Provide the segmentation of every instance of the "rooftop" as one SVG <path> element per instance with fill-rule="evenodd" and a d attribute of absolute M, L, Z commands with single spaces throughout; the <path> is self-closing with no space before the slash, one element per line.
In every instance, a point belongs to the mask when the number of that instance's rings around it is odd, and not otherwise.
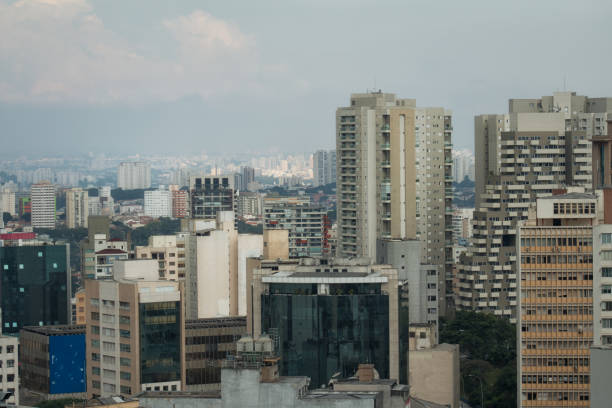
<path fill-rule="evenodd" d="M 185 330 L 194 329 L 207 328 L 230 327 L 235 327 L 246 326 L 246 317 L 242 316 L 235 317 L 227 317 L 211 318 L 201 319 L 185 320 Z"/>
<path fill-rule="evenodd" d="M 85 334 L 85 325 L 56 325 L 54 326 L 27 326 L 22 328 L 21 330 L 36 333 L 47 336 L 70 335 Z"/>

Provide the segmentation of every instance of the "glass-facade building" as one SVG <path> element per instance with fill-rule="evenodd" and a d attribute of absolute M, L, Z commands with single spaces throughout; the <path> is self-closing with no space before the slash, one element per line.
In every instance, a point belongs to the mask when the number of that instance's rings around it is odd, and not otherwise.
<path fill-rule="evenodd" d="M 360 363 L 373 363 L 380 374 L 380 378 L 389 378 L 389 314 L 389 295 L 381 290 L 381 285 L 376 283 L 342 284 L 330 284 L 323 294 L 318 293 L 318 285 L 303 283 L 279 283 L 269 285 L 269 290 L 261 295 L 261 313 L 262 331 L 268 332 L 272 329 L 278 329 L 279 341 L 280 371 L 282 375 L 302 375 L 311 377 L 311 387 L 318 387 L 327 383 L 332 376 L 339 373 L 343 378 L 353 375 Z"/>
<path fill-rule="evenodd" d="M 156 383 L 176 381 L 181 381 L 181 312 L 180 301 L 172 302 L 140 303 L 139 308 L 140 316 L 140 371 L 141 383 Z"/>
<path fill-rule="evenodd" d="M 70 292 L 69 247 L 65 245 L 42 245 L 38 246 L 16 246 L 0 247 L 0 286 L 3 332 L 7 334 L 16 334 L 23 326 L 40 326 L 68 324 L 70 320 L 70 310 L 69 306 Z"/>

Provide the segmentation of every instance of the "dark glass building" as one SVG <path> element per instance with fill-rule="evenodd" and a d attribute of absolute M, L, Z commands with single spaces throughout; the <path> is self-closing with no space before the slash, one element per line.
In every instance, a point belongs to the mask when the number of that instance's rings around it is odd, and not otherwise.
<path fill-rule="evenodd" d="M 21 328 L 25 326 L 61 325 L 70 323 L 70 290 L 69 245 L 25 245 L 0 247 L 0 288 L 3 329 L 4 333 L 18 333 Z"/>
<path fill-rule="evenodd" d="M 373 265 L 366 259 L 340 260 L 321 260 L 303 257 L 298 263 L 281 265 L 276 262 L 264 262 L 259 270 L 254 271 L 254 296 L 260 296 L 260 314 L 256 310 L 258 305 L 254 303 L 255 317 L 253 334 L 257 336 L 261 333 L 278 333 L 278 353 L 280 357 L 280 375 L 311 377 L 311 388 L 326 384 L 335 374 L 345 378 L 354 375 L 360 363 L 372 363 L 382 378 L 406 379 L 407 374 L 399 370 L 407 370 L 407 354 L 399 355 L 399 339 L 401 330 L 408 332 L 408 327 L 400 328 L 397 271 L 387 265 Z"/>
<path fill-rule="evenodd" d="M 191 217 L 202 219 L 215 219 L 218 211 L 235 211 L 235 195 L 234 180 L 233 176 L 206 176 L 204 177 L 192 177 L 190 182 L 191 196 Z"/>

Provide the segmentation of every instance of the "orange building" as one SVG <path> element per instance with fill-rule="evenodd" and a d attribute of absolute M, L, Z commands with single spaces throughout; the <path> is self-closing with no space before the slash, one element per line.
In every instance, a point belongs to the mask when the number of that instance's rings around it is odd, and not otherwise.
<path fill-rule="evenodd" d="M 521 225 L 517 242 L 519 258 L 519 293 L 520 309 L 518 326 L 518 353 L 519 407 L 588 407 L 590 403 L 590 365 L 589 350 L 593 337 L 593 224 L 597 223 L 597 198 L 593 194 L 571 193 L 538 199 L 536 207 L 530 210 L 528 220 Z"/>

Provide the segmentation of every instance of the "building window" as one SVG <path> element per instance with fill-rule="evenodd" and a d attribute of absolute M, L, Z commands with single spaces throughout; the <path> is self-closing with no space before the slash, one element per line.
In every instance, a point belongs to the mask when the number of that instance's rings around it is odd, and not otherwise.
<path fill-rule="evenodd" d="M 92 325 L 91 328 L 91 333 L 94 334 L 99 334 L 100 332 L 100 327 L 95 325 Z"/>
<path fill-rule="evenodd" d="M 113 393 L 116 391 L 116 387 L 114 384 L 104 383 L 103 386 L 103 391 L 107 393 Z"/>
<path fill-rule="evenodd" d="M 126 344 L 120 343 L 120 351 L 123 352 L 129 353 L 131 350 L 131 348 L 129 344 Z"/>
<path fill-rule="evenodd" d="M 95 339 L 92 339 L 91 342 L 91 347 L 94 348 L 99 348 L 100 346 L 100 341 Z"/>
<path fill-rule="evenodd" d="M 100 316 L 98 312 L 91 312 L 91 319 L 95 321 L 99 321 Z"/>
<path fill-rule="evenodd" d="M 115 335 L 115 329 L 109 328 L 102 328 L 102 332 L 104 336 L 110 337 L 114 337 Z"/>
<path fill-rule="evenodd" d="M 128 310 L 128 311 L 130 310 L 130 306 L 129 302 L 120 302 L 120 309 L 124 310 Z"/>
<path fill-rule="evenodd" d="M 91 298 L 90 300 L 90 304 L 93 306 L 99 306 L 99 299 L 95 298 Z"/>
<path fill-rule="evenodd" d="M 120 386 L 121 394 L 126 395 L 130 395 L 131 393 L 131 387 L 129 386 L 124 386 L 122 385 Z"/>
<path fill-rule="evenodd" d="M 131 364 L 131 360 L 128 358 L 123 357 L 121 358 L 120 359 L 120 365 L 123 366 L 129 367 Z"/>
<path fill-rule="evenodd" d="M 120 316 L 119 319 L 119 323 L 122 324 L 130 324 L 130 320 L 129 316 Z"/>
<path fill-rule="evenodd" d="M 100 382 L 95 380 L 93 380 L 92 383 L 92 388 L 96 389 L 100 389 Z"/>
<path fill-rule="evenodd" d="M 120 336 L 124 338 L 130 338 L 130 332 L 129 330 L 125 330 L 121 329 L 120 332 Z"/>
<path fill-rule="evenodd" d="M 103 377 L 106 379 L 115 379 L 116 373 L 116 371 L 108 369 L 104 369 L 103 372 Z"/>
<path fill-rule="evenodd" d="M 120 378 L 123 380 L 131 380 L 131 373 L 127 372 L 120 371 Z"/>
<path fill-rule="evenodd" d="M 100 354 L 98 353 L 91 353 L 92 362 L 93 361 L 100 361 Z"/>
<path fill-rule="evenodd" d="M 604 277 L 612 277 L 612 268 L 602 268 L 601 272 L 601 276 Z"/>
<path fill-rule="evenodd" d="M 98 376 L 100 375 L 100 367 L 92 367 L 92 374 Z"/>
<path fill-rule="evenodd" d="M 612 233 L 602 233 L 601 236 L 601 243 L 604 244 L 608 244 L 612 243 Z"/>
<path fill-rule="evenodd" d="M 10 359 L 12 360 L 7 360 L 7 367 L 10 368 L 14 367 L 14 360 Z"/>
<path fill-rule="evenodd" d="M 14 351 L 14 345 L 7 345 L 6 348 L 6 353 L 13 353 Z"/>
<path fill-rule="evenodd" d="M 14 382 L 15 379 L 15 375 L 13 374 L 8 374 L 7 377 L 7 382 Z"/>
<path fill-rule="evenodd" d="M 103 363 L 106 364 L 115 364 L 115 357 L 106 355 L 103 355 Z"/>
<path fill-rule="evenodd" d="M 601 293 L 604 294 L 612 294 L 612 285 L 602 285 L 601 288 Z"/>

